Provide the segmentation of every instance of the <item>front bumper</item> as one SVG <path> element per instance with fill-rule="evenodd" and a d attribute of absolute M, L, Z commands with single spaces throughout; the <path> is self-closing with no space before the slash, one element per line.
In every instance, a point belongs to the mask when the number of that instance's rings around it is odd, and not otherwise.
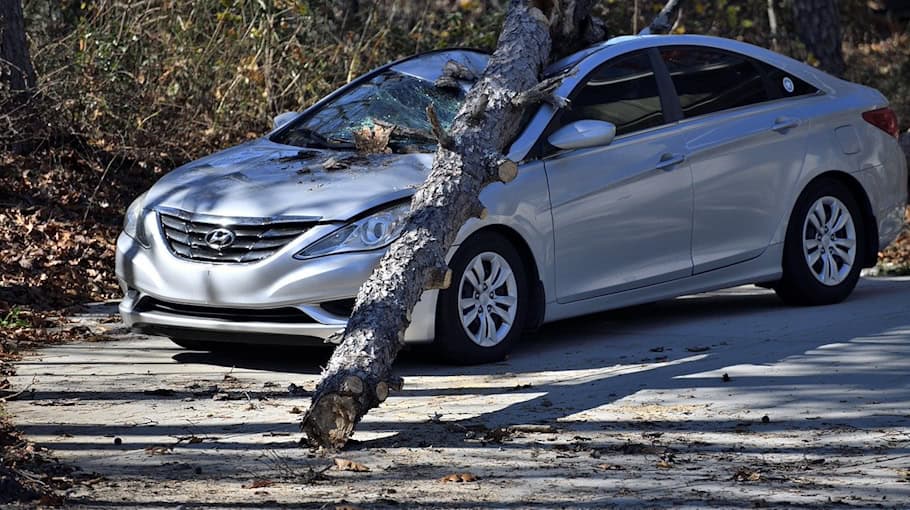
<path fill-rule="evenodd" d="M 117 240 L 116 273 L 124 293 L 119 309 L 125 325 L 141 331 L 191 339 L 197 337 L 212 340 L 292 344 L 323 342 L 345 328 L 347 318 L 335 308 L 323 308 L 325 304 L 353 298 L 382 255 L 382 251 L 341 254 L 300 261 L 292 255 L 338 226 L 333 224 L 316 226 L 267 258 L 254 263 L 234 264 L 201 263 L 178 258 L 170 252 L 157 224 L 156 214 L 150 212 L 143 221 L 151 247 L 145 248 L 124 233 Z M 412 322 L 405 335 L 407 343 L 430 342 L 434 335 L 437 290 L 424 293 L 412 314 Z M 279 309 L 288 312 L 299 311 L 299 318 L 290 313 L 272 313 Z"/>

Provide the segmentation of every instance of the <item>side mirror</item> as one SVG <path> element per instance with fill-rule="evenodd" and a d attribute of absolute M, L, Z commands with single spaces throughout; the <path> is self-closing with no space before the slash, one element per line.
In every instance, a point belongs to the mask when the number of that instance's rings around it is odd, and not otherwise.
<path fill-rule="evenodd" d="M 300 114 L 297 112 L 284 112 L 274 117 L 273 122 L 273 129 L 276 129 L 286 124 L 298 116 Z"/>
<path fill-rule="evenodd" d="M 594 120 L 579 120 L 563 126 L 551 134 L 547 139 L 550 144 L 561 149 L 576 149 L 607 145 L 613 141 L 616 131 L 615 125 L 609 122 Z"/>

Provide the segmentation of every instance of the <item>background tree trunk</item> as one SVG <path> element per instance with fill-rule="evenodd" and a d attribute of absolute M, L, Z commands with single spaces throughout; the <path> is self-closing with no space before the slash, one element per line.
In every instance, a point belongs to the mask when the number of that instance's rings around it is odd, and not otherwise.
<path fill-rule="evenodd" d="M 800 39 L 805 45 L 807 49 L 819 62 L 821 69 L 834 75 L 841 76 L 845 70 L 842 48 L 840 17 L 836 0 L 793 0 L 793 9 L 795 28 Z"/>
<path fill-rule="evenodd" d="M 0 29 L 2 33 L 0 37 L 0 81 L 7 83 L 12 91 L 23 91 L 29 89 L 35 85 L 36 77 L 29 53 L 22 10 L 21 0 L 0 0 Z"/>
<path fill-rule="evenodd" d="M 560 48 L 553 55 L 558 57 L 583 45 L 585 36 L 591 39 L 601 36 L 589 15 L 593 0 L 525 1 L 514 0 L 510 6 L 497 46 L 483 74 L 468 93 L 449 134 L 437 130 L 439 145 L 430 175 L 414 196 L 404 232 L 391 246 L 359 293 L 341 343 L 335 350 L 317 387 L 302 426 L 311 444 L 331 448 L 343 447 L 361 418 L 388 397 L 390 388 L 400 387 L 400 382 L 391 376 L 391 366 L 402 345 L 403 334 L 410 322 L 410 314 L 424 289 L 448 287 L 451 273 L 447 270 L 445 257 L 461 226 L 471 217 L 482 217 L 484 209 L 478 197 L 482 187 L 498 179 L 507 182 L 516 176 L 516 163 L 504 160 L 503 152 L 517 135 L 521 117 L 527 105 L 518 100 L 538 85 L 542 68 L 551 57 L 551 48 Z"/>

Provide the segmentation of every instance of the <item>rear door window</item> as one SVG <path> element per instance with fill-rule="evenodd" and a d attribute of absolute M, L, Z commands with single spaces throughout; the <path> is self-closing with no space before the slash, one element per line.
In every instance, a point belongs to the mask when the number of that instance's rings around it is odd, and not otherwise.
<path fill-rule="evenodd" d="M 694 46 L 670 46 L 659 49 L 661 56 L 667 67 L 680 102 L 684 118 L 690 118 L 739 107 L 760 103 L 772 99 L 770 92 L 756 62 L 744 56 L 714 49 Z"/>
<path fill-rule="evenodd" d="M 613 59 L 591 73 L 585 82 L 572 97 L 571 108 L 564 112 L 560 120 L 560 125 L 565 125 L 578 120 L 600 120 L 614 123 L 617 136 L 659 126 L 665 123 L 658 85 L 647 52 L 638 52 Z"/>

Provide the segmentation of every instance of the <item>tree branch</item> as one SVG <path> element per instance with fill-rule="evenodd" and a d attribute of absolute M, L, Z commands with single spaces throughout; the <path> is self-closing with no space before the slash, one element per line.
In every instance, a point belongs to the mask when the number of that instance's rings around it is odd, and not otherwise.
<path fill-rule="evenodd" d="M 558 109 L 567 107 L 570 103 L 569 99 L 552 94 L 561 84 L 566 78 L 575 74 L 575 69 L 569 73 L 566 73 L 543 80 L 530 89 L 519 93 L 512 99 L 512 103 L 517 106 L 531 106 L 541 102 L 545 102 Z"/>
<path fill-rule="evenodd" d="M 442 126 L 436 113 L 434 105 L 431 103 L 427 106 L 426 111 L 427 117 L 429 122 L 434 136 L 441 147 L 447 150 L 453 150 L 454 144 L 452 139 Z"/>
<path fill-rule="evenodd" d="M 668 0 L 662 9 L 646 28 L 641 31 L 639 35 L 660 34 L 668 33 L 671 29 L 673 25 L 672 19 L 677 10 L 681 7 L 683 0 Z"/>
<path fill-rule="evenodd" d="M 435 82 L 436 88 L 460 88 L 459 81 L 464 81 L 473 82 L 477 80 L 477 77 L 473 71 L 461 63 L 454 60 L 448 60 L 444 66 L 441 76 Z"/>

